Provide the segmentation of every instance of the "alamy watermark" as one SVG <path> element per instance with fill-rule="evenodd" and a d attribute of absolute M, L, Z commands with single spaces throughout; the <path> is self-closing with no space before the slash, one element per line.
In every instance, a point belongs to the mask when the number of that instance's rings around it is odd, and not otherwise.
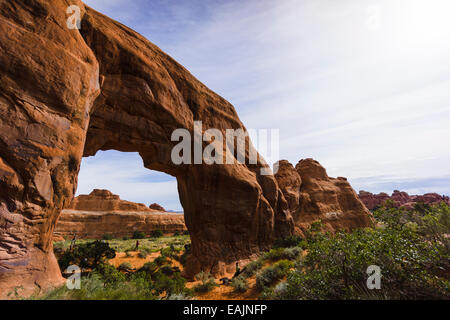
<path fill-rule="evenodd" d="M 186 164 L 205 164 L 209 165 L 218 164 L 234 164 L 238 163 L 243 164 L 255 165 L 259 163 L 263 164 L 261 171 L 261 175 L 270 175 L 278 172 L 278 167 L 275 165 L 272 171 L 264 159 L 269 163 L 275 163 L 279 158 L 279 129 L 271 129 L 245 130 L 241 128 L 237 129 L 225 129 L 225 135 L 222 130 L 211 128 L 204 131 L 202 121 L 194 121 L 193 137 L 189 130 L 182 128 L 174 130 L 171 136 L 171 141 L 180 142 L 172 148 L 171 155 L 171 159 L 173 163 L 177 165 Z M 252 142 L 252 140 L 258 148 L 258 152 Z M 263 158 L 259 157 L 258 154 L 262 154 Z"/>
<path fill-rule="evenodd" d="M 76 265 L 70 265 L 65 271 L 66 274 L 70 274 L 66 281 L 66 287 L 70 290 L 79 289 L 77 290 L 81 289 L 81 268 Z"/>
<path fill-rule="evenodd" d="M 366 282 L 367 288 L 371 290 L 376 289 L 381 289 L 381 277 L 382 277 L 381 273 L 381 269 L 379 266 L 375 265 L 371 265 L 367 268 L 366 272 L 369 277 L 368 277 Z"/>
<path fill-rule="evenodd" d="M 67 20 L 66 22 L 69 29 L 81 29 L 81 11 L 80 7 L 75 5 L 72 5 L 67 8 L 66 13 L 70 15 Z"/>

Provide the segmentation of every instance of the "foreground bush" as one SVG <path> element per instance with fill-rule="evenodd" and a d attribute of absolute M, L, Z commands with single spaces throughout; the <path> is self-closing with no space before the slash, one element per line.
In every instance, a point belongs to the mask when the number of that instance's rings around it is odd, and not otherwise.
<path fill-rule="evenodd" d="M 66 270 L 68 266 L 72 265 L 76 265 L 84 269 L 88 269 L 95 270 L 101 265 L 105 263 L 107 259 L 111 259 L 115 257 L 116 253 L 114 249 L 110 248 L 108 243 L 100 241 L 91 242 L 75 245 L 71 250 L 67 250 L 62 254 L 58 260 L 59 265 L 62 270 Z"/>
<path fill-rule="evenodd" d="M 338 233 L 334 236 L 318 234 L 308 243 L 308 254 L 297 262 L 296 269 L 288 275 L 286 287 L 275 294 L 273 298 L 290 299 L 449 299 L 450 290 L 447 271 L 450 259 L 447 236 L 450 232 L 449 217 L 449 206 L 441 205 L 420 210 L 409 211 L 392 208 L 381 208 L 373 214 L 382 224 L 382 228 L 358 230 L 351 233 Z M 372 264 L 381 267 L 381 290 L 367 288 L 367 268 Z"/>
<path fill-rule="evenodd" d="M 244 278 L 246 277 L 238 276 L 231 281 L 231 285 L 234 289 L 235 292 L 242 293 L 247 291 L 249 287 L 246 279 Z"/>
<path fill-rule="evenodd" d="M 147 236 L 146 235 L 144 232 L 140 231 L 134 231 L 132 238 L 133 239 L 143 239 Z"/>
<path fill-rule="evenodd" d="M 256 278 L 256 284 L 259 289 L 263 289 L 272 284 L 276 281 L 279 280 L 288 274 L 289 270 L 294 266 L 293 262 L 286 260 L 281 260 L 276 263 L 266 268 L 261 270 L 258 274 Z"/>
<path fill-rule="evenodd" d="M 211 291 L 213 288 L 218 286 L 215 281 L 215 278 L 208 272 L 199 272 L 195 277 L 196 280 L 201 282 L 202 283 L 196 285 L 193 289 L 195 292 L 200 293 L 205 293 Z"/>

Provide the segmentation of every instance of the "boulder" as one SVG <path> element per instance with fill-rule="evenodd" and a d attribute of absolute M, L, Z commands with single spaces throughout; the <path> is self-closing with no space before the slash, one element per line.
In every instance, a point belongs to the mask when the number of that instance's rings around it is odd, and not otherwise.
<path fill-rule="evenodd" d="M 157 203 L 154 203 L 150 205 L 149 208 L 154 210 L 161 211 L 165 212 L 166 211 L 162 206 Z"/>

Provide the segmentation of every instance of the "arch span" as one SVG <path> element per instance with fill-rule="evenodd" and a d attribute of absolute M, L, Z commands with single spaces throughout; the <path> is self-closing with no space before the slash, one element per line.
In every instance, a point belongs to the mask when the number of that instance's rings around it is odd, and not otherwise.
<path fill-rule="evenodd" d="M 28 289 L 43 288 L 60 283 L 62 279 L 52 252 L 52 232 L 60 212 L 71 201 L 76 187 L 81 157 L 95 154 L 99 150 L 139 151 L 146 168 L 162 171 L 176 177 L 181 201 L 192 240 L 192 253 L 187 270 L 191 275 L 203 269 L 218 273 L 237 260 L 247 259 L 268 247 L 276 236 L 292 234 L 293 222 L 286 203 L 274 177 L 260 175 L 263 161 L 251 166 L 237 163 L 224 165 L 175 165 L 171 160 L 171 150 L 174 145 L 170 138 L 174 129 L 184 128 L 192 132 L 194 121 L 202 120 L 204 129 L 245 129 L 232 105 L 199 82 L 184 68 L 146 39 L 132 30 L 83 5 L 80 1 L 72 1 L 80 6 L 83 15 L 81 30 L 69 30 L 66 26 L 66 1 L 29 0 L 25 6 L 22 1 L 12 0 L 0 5 L 0 69 L 1 73 L 0 110 L 0 290 L 3 294 L 19 284 Z"/>

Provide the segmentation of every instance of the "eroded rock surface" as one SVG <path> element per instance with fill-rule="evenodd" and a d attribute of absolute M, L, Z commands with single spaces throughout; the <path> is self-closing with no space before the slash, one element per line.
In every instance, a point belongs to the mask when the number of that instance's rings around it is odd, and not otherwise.
<path fill-rule="evenodd" d="M 102 239 L 106 233 L 116 238 L 131 237 L 135 231 L 141 231 L 148 234 L 155 230 L 160 230 L 166 233 L 182 232 L 186 230 L 183 214 L 169 213 L 162 209 L 149 208 L 144 204 L 121 200 L 119 196 L 112 193 L 108 190 L 103 190 L 95 189 L 88 195 L 80 195 L 73 200 L 69 208 L 63 210 L 60 216 L 54 232 L 55 239 L 61 240 L 65 237 L 74 237 L 88 239 Z"/>
<path fill-rule="evenodd" d="M 95 189 L 88 195 L 80 195 L 73 199 L 68 209 L 71 209 L 81 211 L 104 211 L 108 212 L 117 211 L 125 211 L 146 212 L 163 211 L 161 210 L 156 210 L 152 209 L 141 203 L 137 203 L 120 199 L 120 196 L 114 194 L 108 190 Z"/>
<path fill-rule="evenodd" d="M 267 166 L 262 158 L 254 166 L 237 163 L 226 165 L 176 165 L 171 160 L 171 150 L 176 143 L 170 140 L 174 129 L 183 128 L 192 133 L 194 121 L 202 121 L 203 129 L 217 128 L 225 135 L 225 129 L 245 129 L 232 105 L 197 80 L 183 67 L 139 34 L 74 0 L 69 5 L 79 5 L 82 14 L 81 29 L 68 29 L 67 24 L 69 3 L 63 0 L 0 1 L 0 295 L 4 296 L 16 286 L 24 286 L 25 292 L 40 291 L 61 283 L 62 278 L 52 252 L 52 236 L 60 211 L 70 205 L 76 187 L 81 157 L 93 155 L 99 150 L 115 150 L 140 153 L 146 168 L 165 172 L 177 178 L 179 194 L 192 240 L 192 253 L 187 270 L 192 275 L 202 269 L 221 273 L 235 261 L 251 257 L 268 248 L 276 236 L 290 234 L 293 230 L 293 220 L 274 177 L 261 175 L 260 169 Z M 247 164 L 251 146 L 247 143 L 245 157 Z"/>
<path fill-rule="evenodd" d="M 352 230 L 356 228 L 373 226 L 373 219 L 371 214 L 360 200 L 345 177 L 332 178 L 328 176 L 325 169 L 316 161 L 312 159 L 305 159 L 299 161 L 295 168 L 288 161 L 284 160 L 279 162 L 279 171 L 275 176 L 285 197 L 288 201 L 295 224 L 295 233 L 303 235 L 312 223 L 319 220 L 322 222 L 323 230 L 333 232 L 337 230 Z"/>
<path fill-rule="evenodd" d="M 152 203 L 149 207 L 149 208 L 154 210 L 161 211 L 165 212 L 167 210 L 163 209 L 165 208 L 163 207 L 157 203 Z"/>
<path fill-rule="evenodd" d="M 166 233 L 182 232 L 186 230 L 183 214 L 157 212 L 133 211 L 114 211 L 110 212 L 92 211 L 83 211 L 66 209 L 62 211 L 54 232 L 55 239 L 72 238 L 75 234 L 78 239 L 102 239 L 107 234 L 115 238 L 131 237 L 135 231 L 141 231 L 148 235 L 155 230 L 160 230 Z"/>

